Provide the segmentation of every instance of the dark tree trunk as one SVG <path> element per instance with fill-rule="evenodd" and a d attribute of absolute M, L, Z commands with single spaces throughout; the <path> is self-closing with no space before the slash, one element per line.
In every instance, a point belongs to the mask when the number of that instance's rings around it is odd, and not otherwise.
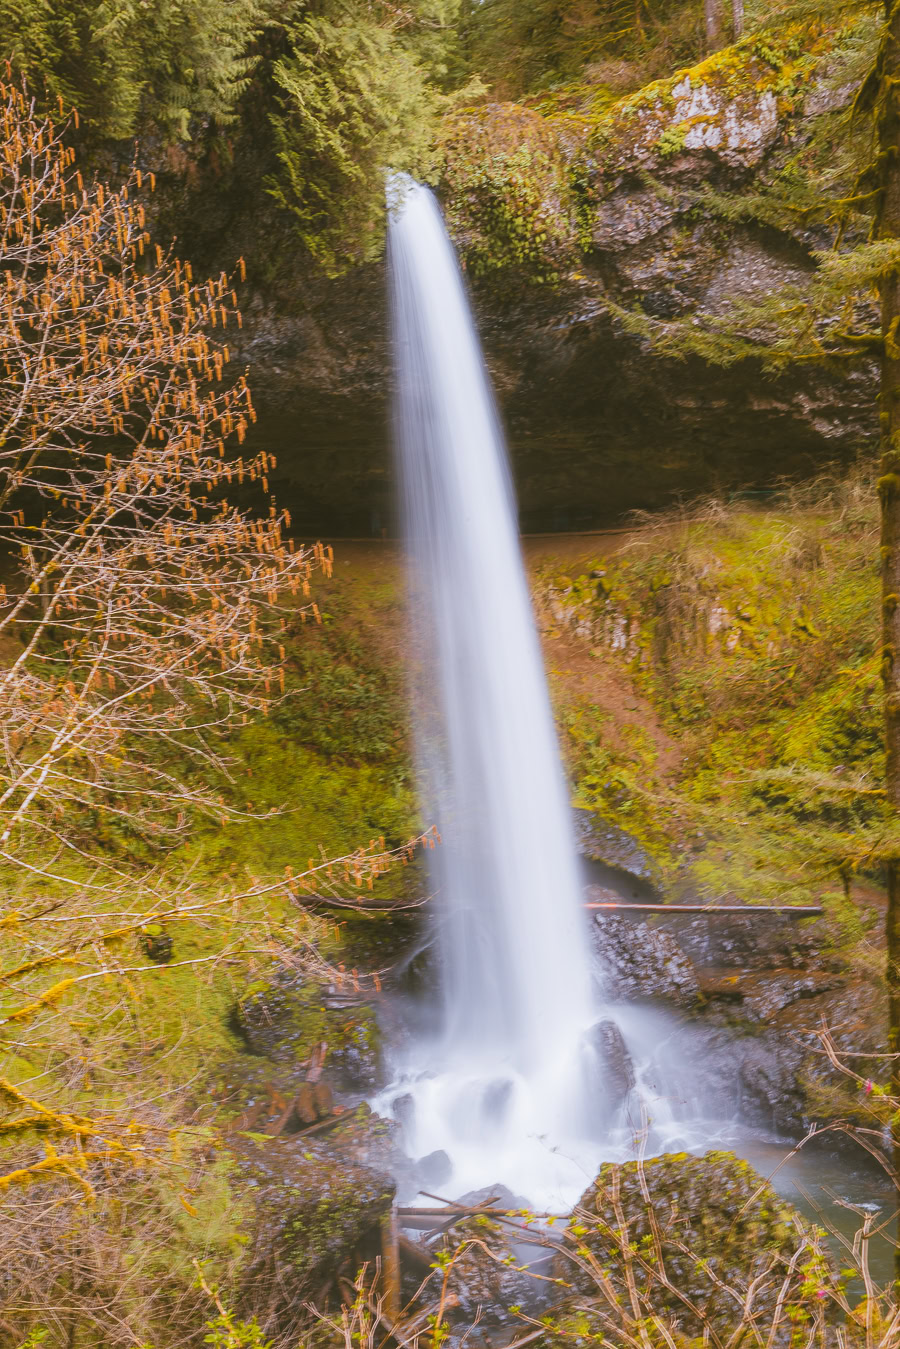
<path fill-rule="evenodd" d="M 881 507 L 882 631 L 882 671 L 885 719 L 887 798 L 895 813 L 900 814 L 900 344 L 900 272 L 892 268 L 880 281 L 881 327 L 883 342 L 880 405 L 881 449 L 881 476 L 878 484 Z M 877 77 L 879 81 L 877 124 L 879 189 L 876 232 L 878 238 L 900 239 L 900 0 L 886 0 L 887 20 L 878 56 Z M 900 854 L 887 859 L 888 906 L 886 923 L 887 981 L 889 1000 L 889 1047 L 894 1054 L 900 1050 Z M 894 1164 L 900 1164 L 900 1124 L 893 1124 Z M 894 1093 L 900 1092 L 900 1060 L 894 1060 L 892 1075 Z M 900 1250 L 898 1246 L 897 1274 L 900 1278 Z"/>

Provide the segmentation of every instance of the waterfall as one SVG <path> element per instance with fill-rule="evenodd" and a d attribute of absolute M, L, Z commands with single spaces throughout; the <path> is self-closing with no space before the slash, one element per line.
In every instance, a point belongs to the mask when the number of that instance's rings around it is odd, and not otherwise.
<path fill-rule="evenodd" d="M 387 1110 L 400 1092 L 413 1098 L 408 1144 L 412 1152 L 446 1151 L 454 1165 L 454 1190 L 501 1181 L 533 1201 L 573 1198 L 589 1177 L 578 1151 L 584 1132 L 584 1035 L 594 1018 L 589 947 L 570 812 L 532 609 L 518 542 L 515 503 L 501 429 L 462 278 L 434 196 L 405 176 L 395 175 L 389 186 L 389 258 L 397 386 L 395 431 L 410 568 L 416 732 L 426 821 L 437 825 L 442 841 L 429 857 L 442 972 L 442 1023 L 437 1036 L 417 1038 L 378 1108 Z"/>

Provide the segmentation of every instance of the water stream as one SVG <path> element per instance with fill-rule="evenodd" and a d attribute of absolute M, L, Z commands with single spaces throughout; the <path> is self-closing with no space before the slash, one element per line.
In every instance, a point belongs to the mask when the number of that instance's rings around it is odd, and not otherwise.
<path fill-rule="evenodd" d="M 419 1039 L 399 1069 L 397 1088 L 414 1095 L 410 1145 L 421 1153 L 443 1148 L 453 1161 L 455 1189 L 503 1180 L 514 1189 L 526 1182 L 535 1202 L 550 1190 L 580 1191 L 584 1183 L 586 1032 L 595 1018 L 589 945 L 571 819 L 528 588 L 520 555 L 515 506 L 504 441 L 459 269 L 436 202 L 429 190 L 400 177 L 392 179 L 389 248 L 397 387 L 396 432 L 415 630 L 414 707 L 425 816 L 442 834 L 431 869 L 442 959 L 442 1019 L 437 1035 Z"/>
<path fill-rule="evenodd" d="M 413 1159 L 443 1152 L 450 1170 L 441 1188 L 452 1197 L 499 1184 L 536 1209 L 567 1212 L 594 1177 L 600 1161 L 725 1146 L 776 1165 L 790 1144 L 745 1128 L 701 1031 L 652 1006 L 608 1004 L 592 953 L 583 900 L 584 875 L 579 862 L 534 618 L 519 548 L 515 504 L 501 429 L 456 257 L 431 192 L 397 175 L 389 185 L 389 255 L 397 387 L 395 428 L 409 564 L 415 728 L 425 819 L 437 825 L 443 842 L 430 855 L 431 906 L 440 961 L 440 1007 L 410 1005 L 406 1042 L 394 1050 L 393 1079 L 372 1105 L 402 1121 L 405 1148 Z M 872 1190 L 871 1178 L 847 1179 L 847 1197 L 859 1202 Z M 779 1173 L 779 1188 L 799 1185 L 797 1168 Z M 608 867 L 600 882 L 617 885 Z"/>

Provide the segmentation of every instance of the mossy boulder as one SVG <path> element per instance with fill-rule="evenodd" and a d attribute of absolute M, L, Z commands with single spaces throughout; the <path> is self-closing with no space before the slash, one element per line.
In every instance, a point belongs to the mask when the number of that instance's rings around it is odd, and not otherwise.
<path fill-rule="evenodd" d="M 325 1037 L 327 1017 L 323 988 L 315 982 L 290 976 L 277 975 L 273 978 L 256 980 L 247 986 L 235 1005 L 233 1017 L 235 1025 L 251 1053 L 264 1056 L 278 1062 L 296 1062 L 310 1057 Z"/>
<path fill-rule="evenodd" d="M 307 1139 L 273 1139 L 264 1143 L 249 1138 L 235 1140 L 232 1146 L 243 1193 L 253 1202 L 254 1224 L 244 1278 L 247 1301 L 266 1329 L 288 1329 L 302 1318 L 304 1301 L 316 1296 L 342 1271 L 353 1278 L 359 1265 L 378 1254 L 380 1221 L 390 1210 L 395 1194 L 394 1182 L 387 1173 L 330 1150 L 324 1142 Z"/>
<path fill-rule="evenodd" d="M 577 1265 L 559 1256 L 558 1273 L 580 1293 L 598 1294 L 598 1284 L 589 1266 L 608 1273 L 613 1287 L 624 1295 L 628 1262 L 645 1309 L 667 1315 L 686 1335 L 700 1336 L 706 1324 L 723 1331 L 735 1322 L 737 1301 L 724 1288 L 745 1292 L 752 1280 L 771 1267 L 771 1276 L 763 1278 L 753 1301 L 763 1317 L 773 1311 L 788 1261 L 808 1229 L 798 1212 L 781 1198 L 749 1164 L 728 1152 L 712 1151 L 703 1156 L 669 1153 L 642 1163 L 606 1164 L 582 1197 L 573 1214 L 570 1231 L 578 1240 L 583 1259 Z"/>
<path fill-rule="evenodd" d="M 438 1262 L 438 1268 L 431 1277 L 435 1296 L 439 1295 L 445 1277 L 448 1296 L 455 1305 L 454 1316 L 467 1327 L 479 1316 L 489 1325 L 521 1324 L 519 1310 L 524 1308 L 533 1314 L 546 1305 L 548 1284 L 529 1270 L 527 1261 L 540 1253 L 539 1247 L 517 1247 L 515 1230 L 512 1226 L 498 1222 L 483 1214 L 461 1220 L 450 1229 L 443 1243 L 444 1254 Z"/>
<path fill-rule="evenodd" d="M 374 1010 L 368 1004 L 360 1004 L 353 1007 L 330 1013 L 329 1028 L 331 1036 L 328 1063 L 331 1074 L 347 1089 L 367 1090 L 380 1085 L 383 1079 L 382 1041 L 381 1032 Z"/>
<path fill-rule="evenodd" d="M 296 1065 L 310 1059 L 326 1045 L 324 1064 L 330 1080 L 346 1090 L 370 1090 L 379 1085 L 382 1073 L 382 1049 L 380 1028 L 373 1008 L 365 1003 L 335 1004 L 327 987 L 318 981 L 296 976 L 293 972 L 284 972 L 249 985 L 235 1004 L 233 1021 L 251 1053 L 264 1056 L 279 1064 Z"/>

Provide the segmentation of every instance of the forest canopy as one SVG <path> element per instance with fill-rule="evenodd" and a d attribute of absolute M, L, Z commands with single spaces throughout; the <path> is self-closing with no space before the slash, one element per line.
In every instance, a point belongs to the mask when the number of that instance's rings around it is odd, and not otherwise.
<path fill-rule="evenodd" d="M 525 5 L 508 0 L 413 0 L 403 5 L 344 0 L 172 0 L 146 5 L 129 0 L 0 1 L 0 30 L 5 34 L 5 57 L 43 107 L 52 110 L 60 99 L 79 114 L 82 151 L 105 166 L 132 158 L 134 141 L 148 169 L 173 163 L 206 173 L 213 162 L 213 191 L 271 199 L 289 235 L 331 273 L 371 256 L 380 249 L 384 171 L 391 167 L 433 179 L 437 170 L 441 117 L 458 103 L 526 97 L 586 78 L 617 96 L 680 62 L 695 60 L 704 51 L 703 6 L 696 0 L 667 0 L 651 7 L 645 0 L 533 0 Z"/>

